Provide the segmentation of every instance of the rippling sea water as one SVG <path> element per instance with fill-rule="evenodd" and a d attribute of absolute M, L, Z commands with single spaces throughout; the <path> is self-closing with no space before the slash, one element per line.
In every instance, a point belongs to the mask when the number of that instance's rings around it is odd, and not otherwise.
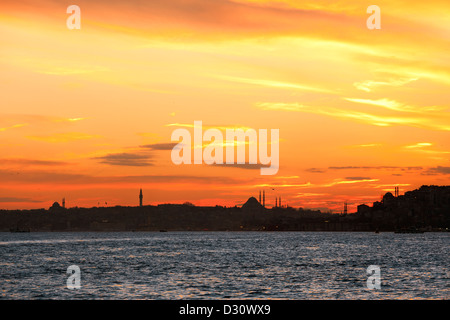
<path fill-rule="evenodd" d="M 0 298 L 7 299 L 352 299 L 450 299 L 449 249 L 450 233 L 409 234 L 349 232 L 118 232 L 107 233 L 0 233 Z M 366 285 L 368 276 L 366 270 L 369 265 L 378 265 L 381 270 L 381 290 L 369 290 Z M 78 265 L 81 271 L 81 289 L 67 290 L 66 282 L 69 275 L 65 273 L 70 265 Z"/>

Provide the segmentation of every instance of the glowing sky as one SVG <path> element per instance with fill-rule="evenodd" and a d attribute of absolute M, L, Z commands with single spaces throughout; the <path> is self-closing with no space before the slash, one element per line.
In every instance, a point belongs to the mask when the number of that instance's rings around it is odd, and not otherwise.
<path fill-rule="evenodd" d="M 144 204 L 191 202 L 200 205 L 241 205 L 250 196 L 258 197 L 259 190 L 266 190 L 266 203 L 271 207 L 278 196 L 289 206 L 341 211 L 346 200 L 352 212 L 358 204 L 377 201 L 382 194 L 399 186 L 401 193 L 428 184 L 444 185 L 450 183 L 450 5 L 448 1 L 379 1 L 369 4 L 362 1 L 221 0 L 77 1 L 23 1 L 1 0 L 0 9 L 0 209 L 47 207 L 65 197 L 67 206 L 138 205 L 139 188 L 144 189 Z M 197 119 L 207 128 L 280 129 L 280 168 L 276 176 L 261 176 L 259 166 L 173 165 L 170 156 L 172 131 L 181 127 L 190 128 Z M 66 9 L 73 3 L 81 8 L 81 30 L 68 30 Z M 381 10 L 381 30 L 368 30 L 366 7 L 377 4 Z"/>

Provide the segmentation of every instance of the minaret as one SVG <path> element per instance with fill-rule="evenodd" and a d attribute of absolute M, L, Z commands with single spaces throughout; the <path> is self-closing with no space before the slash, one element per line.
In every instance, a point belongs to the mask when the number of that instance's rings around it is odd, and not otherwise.
<path fill-rule="evenodd" d="M 263 207 L 265 207 L 265 190 L 263 190 Z"/>
<path fill-rule="evenodd" d="M 345 202 L 344 205 L 344 215 L 347 215 L 347 202 Z"/>
<path fill-rule="evenodd" d="M 281 207 L 281 197 L 279 197 L 278 204 L 279 207 Z"/>
<path fill-rule="evenodd" d="M 259 202 L 261 205 L 261 191 L 259 191 Z"/>
<path fill-rule="evenodd" d="M 276 197 L 275 207 L 278 207 L 278 198 Z"/>
<path fill-rule="evenodd" d="M 142 189 L 140 189 L 139 200 L 140 205 L 142 208 L 143 204 L 143 196 Z"/>

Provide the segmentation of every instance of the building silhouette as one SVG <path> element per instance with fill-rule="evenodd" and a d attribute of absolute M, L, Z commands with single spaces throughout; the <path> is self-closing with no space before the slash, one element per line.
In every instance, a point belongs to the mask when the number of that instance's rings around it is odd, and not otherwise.
<path fill-rule="evenodd" d="M 386 229 L 396 230 L 413 227 L 420 228 L 436 228 L 447 227 L 450 223 L 450 186 L 432 186 L 423 185 L 418 189 L 405 192 L 404 195 L 399 195 L 399 188 L 395 186 L 394 193 L 388 192 L 382 197 L 381 201 L 374 202 L 371 207 L 364 204 L 357 206 L 357 217 L 368 220 L 374 226 Z"/>
<path fill-rule="evenodd" d="M 252 212 L 261 212 L 259 211 L 263 208 L 260 202 L 257 201 L 256 198 L 252 197 L 250 197 L 242 206 L 241 208 L 245 211 Z"/>
<path fill-rule="evenodd" d="M 139 206 L 142 207 L 143 205 L 143 196 L 142 189 L 140 189 L 139 200 Z"/>

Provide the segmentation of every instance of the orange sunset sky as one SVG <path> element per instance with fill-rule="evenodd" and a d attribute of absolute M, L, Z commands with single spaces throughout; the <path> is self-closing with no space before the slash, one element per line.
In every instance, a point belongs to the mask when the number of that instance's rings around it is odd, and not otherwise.
<path fill-rule="evenodd" d="M 450 4 L 448 0 L 426 1 L 362 1 L 226 0 L 60 1 L 42 0 L 30 1 L 2 0 L 0 4 L 0 209 L 46 208 L 65 197 L 67 207 L 138 205 L 139 188 L 144 190 L 144 204 L 191 202 L 198 205 L 241 205 L 251 196 L 258 197 L 259 190 L 265 190 L 267 206 L 272 206 L 278 196 L 289 206 L 342 211 L 344 201 L 348 201 L 350 213 L 359 205 L 379 200 L 381 195 L 399 186 L 401 194 L 425 184 L 448 185 L 450 180 Z M 280 168 L 275 176 L 262 176 L 257 166 L 174 165 L 171 160 L 171 133 L 177 128 L 191 129 L 195 120 L 202 120 L 204 128 L 280 129 Z M 66 25 L 68 5 L 77 4 L 81 10 L 81 30 L 69 30 Z M 377 4 L 381 10 L 381 30 L 369 30 L 366 25 L 368 5 Z"/>

